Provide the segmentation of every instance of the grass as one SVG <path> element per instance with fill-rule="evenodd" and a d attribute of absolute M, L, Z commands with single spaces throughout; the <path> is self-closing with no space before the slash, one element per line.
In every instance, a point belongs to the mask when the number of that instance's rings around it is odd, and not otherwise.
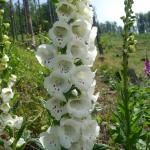
<path fill-rule="evenodd" d="M 121 35 L 113 34 L 109 33 L 111 34 L 106 34 L 102 35 L 101 39 L 104 49 L 104 55 L 105 59 L 104 63 L 100 63 L 100 62 L 98 59 L 96 62 L 96 66 L 102 65 L 106 65 L 110 67 L 111 68 L 115 69 L 119 69 L 121 68 L 121 64 L 122 58 L 121 59 L 122 43 L 122 39 Z M 146 34 L 141 35 L 136 35 L 137 44 L 136 47 L 136 52 L 130 54 L 129 59 L 129 67 L 134 69 L 136 73 L 140 76 L 143 76 L 144 71 L 144 61 L 141 60 L 145 58 L 146 49 L 149 57 L 150 57 L 150 46 L 149 42 L 150 34 Z"/>
<path fill-rule="evenodd" d="M 33 132 L 33 136 L 37 136 L 40 132 L 46 128 L 45 124 L 50 124 L 51 122 L 50 117 L 46 110 L 42 106 L 41 100 L 45 100 L 49 97 L 43 86 L 44 77 L 48 76 L 49 72 L 43 67 L 38 63 L 35 57 L 35 51 L 29 50 L 22 46 L 12 47 L 10 62 L 13 69 L 12 72 L 17 75 L 17 82 L 15 86 L 15 94 L 16 92 L 15 101 L 15 109 L 14 110 L 16 114 L 27 117 L 29 121 L 35 121 L 29 127 Z M 116 93 L 110 88 L 110 84 L 108 82 L 104 82 L 104 78 L 106 78 L 114 75 L 115 72 L 121 69 L 121 63 L 122 59 L 121 57 L 122 43 L 122 39 L 120 35 L 112 34 L 106 34 L 101 37 L 104 48 L 105 46 L 104 55 L 104 62 L 100 61 L 99 54 L 97 58 L 94 67 L 98 69 L 96 78 L 97 84 L 96 91 L 100 92 L 99 102 L 101 106 L 102 110 L 96 116 L 97 120 L 101 126 L 100 141 L 102 143 L 112 143 L 109 140 L 109 132 L 108 128 L 112 118 L 112 113 L 115 109 L 116 99 Z M 136 38 L 138 40 L 137 47 L 137 52 L 130 54 L 129 62 L 129 66 L 134 69 L 138 76 L 144 77 L 143 64 L 145 63 L 141 60 L 145 57 L 145 50 L 147 49 L 149 58 L 150 56 L 150 47 L 149 43 L 150 35 L 137 35 Z M 106 71 L 105 72 L 102 79 L 102 71 Z"/>

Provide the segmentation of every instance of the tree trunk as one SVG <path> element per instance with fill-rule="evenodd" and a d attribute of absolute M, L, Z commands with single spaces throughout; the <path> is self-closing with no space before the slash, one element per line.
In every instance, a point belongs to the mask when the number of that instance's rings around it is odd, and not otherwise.
<path fill-rule="evenodd" d="M 50 6 L 52 19 L 53 24 L 57 19 L 57 15 L 55 9 L 56 9 L 54 5 L 51 0 L 50 1 Z"/>
<path fill-rule="evenodd" d="M 42 23 L 40 19 L 41 19 L 41 11 L 40 0 L 37 0 L 38 4 L 38 10 L 39 8 L 38 17 L 38 21 L 39 27 L 38 25 L 39 29 L 39 33 L 42 29 Z"/>
<path fill-rule="evenodd" d="M 53 21 L 52 13 L 51 4 L 50 0 L 47 0 L 48 6 L 49 18 L 50 23 L 50 27 L 52 27 Z"/>
<path fill-rule="evenodd" d="M 19 14 L 19 18 L 20 30 L 19 28 L 22 40 L 23 41 L 24 41 L 23 30 L 22 26 L 23 28 L 22 19 L 22 18 L 20 6 L 20 0 L 18 0 L 18 8 Z"/>
<path fill-rule="evenodd" d="M 10 20 L 11 24 L 10 22 L 11 26 L 11 30 L 13 38 L 13 42 L 16 38 L 16 31 L 15 26 L 14 13 L 13 5 L 12 0 L 10 0 Z"/>
<path fill-rule="evenodd" d="M 26 17 L 25 15 L 27 23 L 27 33 L 31 35 L 32 41 L 32 45 L 35 46 L 34 31 L 33 33 L 32 19 L 30 13 L 29 7 L 29 3 L 28 0 L 23 0 L 23 1 L 25 12 Z"/>
<path fill-rule="evenodd" d="M 40 21 L 39 23 L 39 17 L 36 13 L 37 13 L 37 4 L 36 0 L 33 0 L 34 4 L 34 11 L 35 11 L 34 15 L 36 16 L 36 29 L 39 29 L 39 25 Z"/>

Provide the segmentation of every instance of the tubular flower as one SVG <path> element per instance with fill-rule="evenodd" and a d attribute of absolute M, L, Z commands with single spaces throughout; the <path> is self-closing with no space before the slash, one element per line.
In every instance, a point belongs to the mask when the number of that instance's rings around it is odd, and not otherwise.
<path fill-rule="evenodd" d="M 49 36 L 53 41 L 54 45 L 61 48 L 64 48 L 66 44 L 70 41 L 70 26 L 66 23 L 63 21 L 59 21 L 55 22 L 55 23 L 52 29 L 49 30 Z"/>
<path fill-rule="evenodd" d="M 66 75 L 60 73 L 59 71 L 54 71 L 56 72 L 52 72 L 52 73 L 49 77 L 45 78 L 44 85 L 45 89 L 47 89 L 48 93 L 55 97 L 59 98 L 57 99 L 63 99 L 61 100 L 65 99 L 64 97 L 64 93 L 66 93 L 71 87 L 72 86 L 67 77 L 68 76 L 64 76 Z"/>
<path fill-rule="evenodd" d="M 97 54 L 97 50 L 95 44 L 95 40 L 97 32 L 97 27 L 92 27 L 93 17 L 93 11 L 90 5 L 90 0 L 59 0 L 56 6 L 56 12 L 58 16 L 58 21 L 55 22 L 53 26 L 49 31 L 48 35 L 52 42 L 52 45 L 43 44 L 37 48 L 36 56 L 38 60 L 41 65 L 46 67 L 51 70 L 51 74 L 45 78 L 44 83 L 44 87 L 48 93 L 51 97 L 46 102 L 44 106 L 48 110 L 55 121 L 54 122 L 49 129 L 49 130 L 40 134 L 40 141 L 44 148 L 48 150 L 59 150 L 63 147 L 64 149 L 73 150 L 92 150 L 99 132 L 99 127 L 96 121 L 91 119 L 91 114 L 98 99 L 99 93 L 95 94 L 95 88 L 96 84 L 95 77 L 95 72 L 91 72 L 91 68 L 95 60 Z"/>
<path fill-rule="evenodd" d="M 36 57 L 41 65 L 42 65 L 51 69 L 52 68 L 52 64 L 54 59 L 56 56 L 57 50 L 55 46 L 54 45 L 50 45 L 44 44 L 42 45 L 40 45 L 37 50 Z"/>
<path fill-rule="evenodd" d="M 62 101 L 54 97 L 53 98 L 48 100 L 46 103 L 46 108 L 50 111 L 52 116 L 57 120 L 60 120 L 62 116 L 62 115 L 66 114 L 66 108 L 62 103 Z"/>
<path fill-rule="evenodd" d="M 59 19 L 67 22 L 74 18 L 75 18 L 75 7 L 71 4 L 67 2 L 63 1 L 65 2 L 60 2 L 57 6 L 57 7 L 56 11 Z"/>

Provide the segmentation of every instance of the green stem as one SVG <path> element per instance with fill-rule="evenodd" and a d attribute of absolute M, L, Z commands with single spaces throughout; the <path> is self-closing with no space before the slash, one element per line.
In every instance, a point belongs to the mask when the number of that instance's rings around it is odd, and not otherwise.
<path fill-rule="evenodd" d="M 125 52 L 123 52 L 123 90 L 124 96 L 123 101 L 125 109 L 125 115 L 126 127 L 125 131 L 126 129 L 126 141 L 125 146 L 126 144 L 126 150 L 130 150 L 131 149 L 130 146 L 131 148 L 130 143 L 130 137 L 129 139 L 130 135 L 130 117 L 129 102 L 129 97 L 128 92 L 129 94 L 128 89 L 128 74 L 127 76 L 128 68 L 128 54 Z"/>

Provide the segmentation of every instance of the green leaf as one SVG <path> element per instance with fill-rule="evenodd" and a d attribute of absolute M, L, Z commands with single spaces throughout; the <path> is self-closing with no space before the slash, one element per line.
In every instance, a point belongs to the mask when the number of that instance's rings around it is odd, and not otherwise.
<path fill-rule="evenodd" d="M 58 3 L 58 0 L 52 0 L 53 3 Z"/>
<path fill-rule="evenodd" d="M 109 150 L 110 148 L 108 145 L 104 144 L 95 144 L 93 150 Z"/>
<path fill-rule="evenodd" d="M 17 134 L 14 141 L 11 146 L 13 148 L 11 149 L 16 149 L 17 142 L 18 142 L 22 135 L 26 127 L 27 123 L 26 119 L 24 119 L 22 125 Z"/>
<path fill-rule="evenodd" d="M 0 146 L 4 146 L 4 143 L 0 137 Z"/>

